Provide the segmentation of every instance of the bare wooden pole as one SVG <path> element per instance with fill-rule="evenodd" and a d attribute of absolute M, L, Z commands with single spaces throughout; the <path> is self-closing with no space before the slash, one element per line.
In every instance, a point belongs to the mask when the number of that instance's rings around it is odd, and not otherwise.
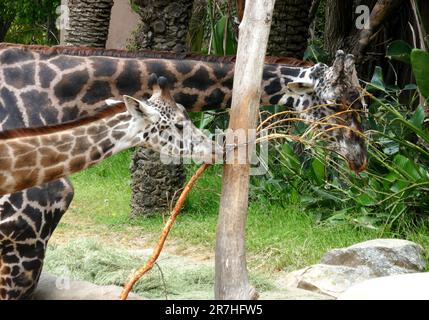
<path fill-rule="evenodd" d="M 249 283 L 247 270 L 245 250 L 245 229 L 248 201 L 248 192 L 250 167 L 247 160 L 247 164 L 228 164 L 224 165 L 223 182 L 219 219 L 217 229 L 215 268 L 215 299 L 222 300 L 229 300 L 256 299 L 258 296 L 255 289 Z M 240 32 L 236 66 L 235 67 L 234 85 L 229 128 L 235 131 L 239 129 L 256 129 L 257 117 L 260 100 L 262 75 L 275 0 L 255 0 L 246 2 L 243 20 L 240 26 Z M 248 148 L 255 147 L 250 144 Z"/>

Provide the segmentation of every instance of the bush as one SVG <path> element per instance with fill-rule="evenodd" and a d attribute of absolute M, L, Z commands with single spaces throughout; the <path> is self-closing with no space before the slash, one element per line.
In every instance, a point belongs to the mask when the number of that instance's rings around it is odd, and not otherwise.
<path fill-rule="evenodd" d="M 419 103 L 419 92 L 424 92 L 428 82 L 419 80 L 417 75 L 419 88 L 415 85 L 408 85 L 403 88 L 384 84 L 381 68 L 377 68 L 372 81 L 366 85 L 371 101 L 368 116 L 365 122 L 366 133 L 369 139 L 369 146 L 370 161 L 367 171 L 357 176 L 353 173 L 334 155 L 324 150 L 323 145 L 312 146 L 308 149 L 295 142 L 278 143 L 272 147 L 270 161 L 271 172 L 263 179 L 252 179 L 252 200 L 265 199 L 272 202 L 297 203 L 307 209 L 311 209 L 319 220 L 329 223 L 348 222 L 360 226 L 400 232 L 409 227 L 428 221 L 429 189 L 429 153 L 428 149 L 429 141 L 425 111 Z M 304 125 L 296 124 L 289 129 L 292 134 L 299 135 L 305 130 Z M 419 74 L 429 75 L 429 64 L 418 63 Z M 410 96 L 406 103 L 401 102 L 405 96 Z"/>

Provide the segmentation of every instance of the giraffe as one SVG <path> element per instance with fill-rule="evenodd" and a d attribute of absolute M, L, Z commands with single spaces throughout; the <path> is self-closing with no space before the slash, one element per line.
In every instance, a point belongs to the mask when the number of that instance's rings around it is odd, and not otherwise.
<path fill-rule="evenodd" d="M 190 54 L 175 54 L 145 51 L 134 53 L 124 51 L 66 47 L 53 47 L 0 44 L 0 130 L 6 130 L 53 125 L 88 117 L 106 108 L 105 100 L 110 98 L 119 99 L 125 95 L 148 98 L 152 91 L 149 87 L 149 74 L 155 73 L 166 78 L 171 86 L 171 94 L 173 99 L 190 111 L 225 108 L 230 107 L 234 70 L 234 58 L 202 56 Z M 48 240 L 73 199 L 73 187 L 67 178 L 61 178 L 44 184 L 0 197 L 0 273 L 7 278 L 8 286 L 15 289 L 0 291 L 0 299 L 14 299 L 30 297 L 38 281 Z M 341 110 L 341 103 L 310 110 L 312 105 L 346 100 L 350 101 L 351 93 L 358 96 L 360 88 L 355 76 L 354 64 L 351 58 L 339 52 L 332 68 L 322 64 L 313 65 L 293 59 L 279 58 L 267 58 L 261 85 L 261 104 L 266 105 L 280 104 L 301 111 L 307 116 L 320 119 Z M 330 133 L 333 143 L 346 159 L 353 170 L 360 171 L 366 166 L 367 159 L 364 138 L 355 131 L 362 131 L 359 115 L 362 104 L 356 100 L 351 106 L 352 112 L 344 113 L 340 116 L 331 118 L 333 122 L 345 123 L 356 130 L 339 129 Z M 29 241 L 32 245 L 15 245 L 14 241 Z M 15 235 L 16 240 L 10 241 L 5 235 Z M 12 263 L 20 266 L 12 269 L 6 266 Z"/>
<path fill-rule="evenodd" d="M 34 128 L 16 129 L 0 132 L 0 195 L 13 193 L 56 180 L 87 168 L 115 154 L 131 147 L 140 146 L 161 152 L 174 157 L 186 157 L 213 162 L 217 156 L 222 156 L 222 148 L 214 143 L 192 124 L 186 111 L 182 105 L 175 103 L 169 92 L 166 78 L 152 75 L 148 81 L 153 84 L 153 94 L 149 100 L 138 100 L 129 96 L 123 96 L 124 103 L 112 100 L 107 101 L 110 107 L 91 116 L 66 123 Z M 37 267 L 38 256 L 29 255 L 24 262 L 3 260 L 1 265 L 0 282 L 0 294 L 4 299 L 6 291 L 12 297 L 16 289 L 17 282 L 13 281 L 14 271 L 26 264 Z M 17 256 L 14 250 L 31 250 L 36 248 L 41 239 L 33 238 L 23 238 L 12 229 L 3 229 L 1 235 L 2 242 L 9 242 L 8 250 L 12 255 Z M 39 269 L 29 267 L 19 281 L 19 285 L 32 284 L 32 279 L 38 277 Z"/>
<path fill-rule="evenodd" d="M 0 132 L 0 195 L 9 194 L 59 179 L 87 168 L 111 156 L 129 148 L 140 146 L 171 156 L 198 159 L 214 162 L 216 157 L 222 160 L 222 148 L 214 143 L 193 125 L 184 107 L 174 102 L 168 89 L 166 77 L 157 78 L 154 74 L 149 78 L 149 83 L 153 82 L 153 96 L 148 100 L 138 100 L 129 96 L 124 96 L 124 103 L 108 100 L 108 104 L 113 106 L 97 113 L 93 116 L 62 124 L 36 128 L 16 129 Z"/>

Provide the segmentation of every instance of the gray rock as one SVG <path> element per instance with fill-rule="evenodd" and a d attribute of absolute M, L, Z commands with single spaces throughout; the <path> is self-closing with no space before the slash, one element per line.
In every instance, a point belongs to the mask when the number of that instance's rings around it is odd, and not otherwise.
<path fill-rule="evenodd" d="M 119 298 L 122 288 L 117 286 L 100 286 L 84 281 L 65 280 L 46 273 L 42 273 L 38 286 L 33 295 L 33 300 L 119 300 Z M 128 300 L 143 300 L 142 296 L 133 293 L 130 293 Z"/>
<path fill-rule="evenodd" d="M 327 253 L 321 260 L 322 264 L 336 265 L 354 267 L 365 266 L 371 269 L 375 276 L 379 277 L 397 274 L 410 273 L 423 271 L 425 267 L 425 263 L 423 255 L 423 248 L 419 245 L 410 241 L 393 239 L 376 239 L 351 246 L 346 248 L 338 249 L 334 249 Z"/>
<path fill-rule="evenodd" d="M 259 300 L 333 300 L 334 298 L 330 296 L 313 292 L 297 288 L 289 288 L 286 290 L 276 290 L 265 292 L 260 293 Z"/>
<path fill-rule="evenodd" d="M 289 273 L 285 280 L 285 286 L 288 288 L 298 288 L 321 294 L 327 295 L 331 297 L 337 297 L 353 284 L 366 280 L 374 276 L 369 268 L 363 267 L 354 268 L 345 266 L 336 266 L 321 264 L 317 264 L 306 268 Z"/>
<path fill-rule="evenodd" d="M 322 259 L 320 263 L 288 274 L 285 283 L 286 287 L 298 288 L 335 297 L 339 296 L 350 287 L 369 279 L 393 275 L 421 272 L 425 267 L 425 261 L 423 255 L 423 250 L 421 246 L 412 242 L 404 240 L 388 239 L 378 239 L 360 243 L 346 248 L 330 250 Z"/>
<path fill-rule="evenodd" d="M 339 300 L 429 300 L 429 273 L 415 273 L 413 274 L 409 274 L 384 277 L 368 280 L 351 287 L 338 297 Z"/>
<path fill-rule="evenodd" d="M 165 22 L 158 20 L 160 21 L 156 21 L 153 25 L 154 32 L 158 33 L 162 33 L 165 32 L 166 27 L 164 23 Z"/>

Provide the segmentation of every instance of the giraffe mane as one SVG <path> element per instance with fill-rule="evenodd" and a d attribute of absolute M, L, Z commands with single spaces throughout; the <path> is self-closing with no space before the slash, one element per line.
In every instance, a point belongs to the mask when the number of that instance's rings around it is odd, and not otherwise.
<path fill-rule="evenodd" d="M 113 49 L 104 49 L 85 47 L 61 46 L 56 46 L 52 47 L 39 45 L 24 45 L 8 43 L 0 43 L 0 49 L 7 48 L 16 48 L 37 51 L 47 55 L 55 55 L 60 54 L 76 56 L 99 56 L 123 58 L 147 58 L 160 59 L 183 60 L 194 60 L 206 62 L 233 63 L 236 61 L 236 56 L 227 56 L 205 55 L 190 53 L 177 53 L 165 51 L 141 50 L 133 52 L 132 51 Z M 311 62 L 289 57 L 285 57 L 267 56 L 264 61 L 268 64 L 282 64 L 294 66 L 305 66 L 310 67 L 315 64 Z"/>
<path fill-rule="evenodd" d="M 0 143 L 2 139 L 3 140 L 35 136 L 50 134 L 72 129 L 98 121 L 102 119 L 108 118 L 112 116 L 125 111 L 126 107 L 124 103 L 120 103 L 109 107 L 98 112 L 92 116 L 84 117 L 80 119 L 60 124 L 44 126 L 45 127 L 20 128 L 7 130 L 0 133 Z"/>

